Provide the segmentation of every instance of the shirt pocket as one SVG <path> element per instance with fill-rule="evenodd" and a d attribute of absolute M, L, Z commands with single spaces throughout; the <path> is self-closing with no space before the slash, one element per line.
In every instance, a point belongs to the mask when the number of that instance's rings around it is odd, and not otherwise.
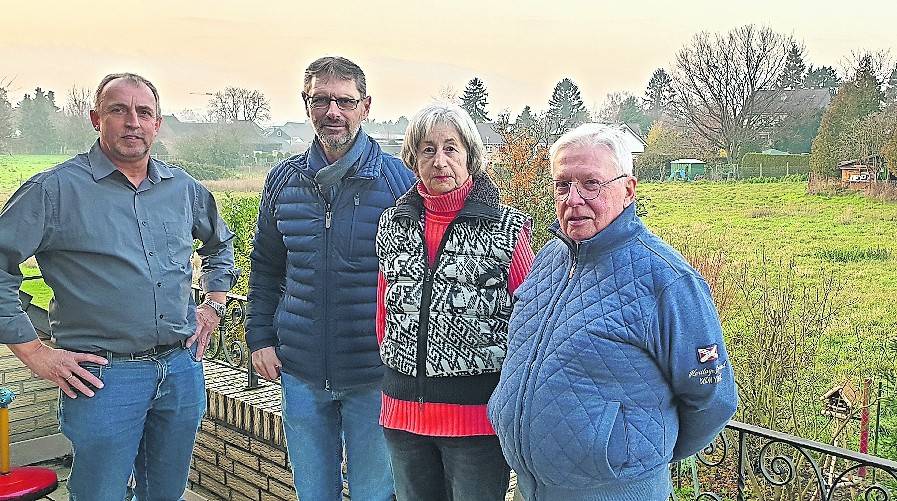
<path fill-rule="evenodd" d="M 193 253 L 193 242 L 190 225 L 185 221 L 170 221 L 163 223 L 167 248 L 167 252 L 170 262 L 175 265 L 181 267 L 187 266 Z"/>

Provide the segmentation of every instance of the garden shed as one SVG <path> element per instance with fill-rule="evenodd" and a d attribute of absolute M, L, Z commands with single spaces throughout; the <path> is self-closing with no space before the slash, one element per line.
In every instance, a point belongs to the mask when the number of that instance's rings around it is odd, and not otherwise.
<path fill-rule="evenodd" d="M 670 162 L 670 172 L 669 179 L 674 180 L 693 180 L 698 176 L 703 177 L 706 172 L 706 163 L 700 160 L 687 158 L 673 161 Z"/>
<path fill-rule="evenodd" d="M 883 171 L 884 160 L 882 156 L 878 155 L 872 155 L 867 157 L 853 160 L 843 161 L 838 164 L 841 175 L 841 180 L 843 184 L 863 183 L 864 184 L 870 183 L 876 180 L 879 172 Z"/>

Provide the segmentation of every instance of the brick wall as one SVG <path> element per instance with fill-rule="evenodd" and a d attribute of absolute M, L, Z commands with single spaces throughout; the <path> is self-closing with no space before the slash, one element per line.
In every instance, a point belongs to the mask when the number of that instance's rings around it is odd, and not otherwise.
<path fill-rule="evenodd" d="M 27 367 L 19 361 L 5 345 L 0 345 L 0 386 L 5 387 L 13 391 L 16 397 L 10 406 L 10 442 L 16 442 L 51 435 L 59 432 L 57 415 L 58 397 L 58 388 L 52 383 L 35 377 Z"/>
<path fill-rule="evenodd" d="M 292 476 L 285 449 L 280 408 L 280 386 L 269 383 L 257 390 L 245 390 L 246 372 L 211 362 L 205 362 L 208 411 L 202 423 L 196 442 L 189 480 L 191 490 L 210 499 L 234 501 L 295 501 L 296 496 L 292 486 Z"/>

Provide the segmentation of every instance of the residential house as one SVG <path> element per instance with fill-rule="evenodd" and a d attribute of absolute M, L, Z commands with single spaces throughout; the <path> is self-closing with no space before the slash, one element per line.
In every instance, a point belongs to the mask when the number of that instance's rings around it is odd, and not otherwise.
<path fill-rule="evenodd" d="M 261 128 L 252 121 L 240 121 L 228 123 L 206 122 L 188 122 L 180 121 L 175 115 L 164 115 L 156 141 L 161 143 L 170 155 L 176 156 L 178 144 L 186 139 L 209 136 L 223 130 L 232 135 L 246 145 L 247 151 L 271 152 L 277 150 L 281 143 L 268 139 Z"/>

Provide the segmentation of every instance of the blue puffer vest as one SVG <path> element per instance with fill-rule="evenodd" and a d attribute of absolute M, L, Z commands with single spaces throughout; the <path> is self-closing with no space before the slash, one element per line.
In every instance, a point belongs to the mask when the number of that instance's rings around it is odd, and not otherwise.
<path fill-rule="evenodd" d="M 573 489 L 585 494 L 564 499 L 627 500 L 657 500 L 669 496 L 668 462 L 694 453 L 709 443 L 736 410 L 735 382 L 723 342 L 719 320 L 707 284 L 682 256 L 644 227 L 631 205 L 604 230 L 577 245 L 560 235 L 539 252 L 527 280 L 515 291 L 518 299 L 511 316 L 508 352 L 497 388 L 489 403 L 489 415 L 511 467 L 549 489 Z"/>
<path fill-rule="evenodd" d="M 254 241 L 247 320 L 247 341 L 252 351 L 268 346 L 275 346 L 285 372 L 326 389 L 343 389 L 379 383 L 383 373 L 375 331 L 376 295 L 378 264 L 374 244 L 379 218 L 413 183 L 413 174 L 399 159 L 384 153 L 373 139 L 361 133 L 358 139 L 370 142 L 353 172 L 341 181 L 330 204 L 326 203 L 314 180 L 314 174 L 308 167 L 308 152 L 287 159 L 269 172 L 261 201 L 258 228 Z"/>

